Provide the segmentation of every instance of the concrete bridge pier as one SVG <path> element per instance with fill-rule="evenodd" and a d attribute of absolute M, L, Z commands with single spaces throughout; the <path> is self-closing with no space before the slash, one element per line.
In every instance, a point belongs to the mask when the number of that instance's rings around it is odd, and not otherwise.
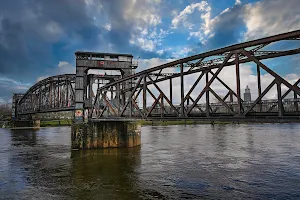
<path fill-rule="evenodd" d="M 13 127 L 16 128 L 40 128 L 40 120 L 38 119 L 34 119 L 36 120 L 14 120 L 13 123 Z"/>
<path fill-rule="evenodd" d="M 85 149 L 118 148 L 129 148 L 137 146 L 140 146 L 141 142 L 141 126 L 138 122 L 120 121 L 100 121 L 98 122 L 78 123 L 72 124 L 72 149 Z"/>

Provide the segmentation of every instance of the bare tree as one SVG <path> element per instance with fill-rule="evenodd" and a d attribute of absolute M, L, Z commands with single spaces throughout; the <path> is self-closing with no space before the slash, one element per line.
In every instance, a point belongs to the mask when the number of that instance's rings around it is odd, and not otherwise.
<path fill-rule="evenodd" d="M 0 104 L 0 120 L 7 120 L 11 119 L 12 111 L 11 105 L 9 104 Z"/>

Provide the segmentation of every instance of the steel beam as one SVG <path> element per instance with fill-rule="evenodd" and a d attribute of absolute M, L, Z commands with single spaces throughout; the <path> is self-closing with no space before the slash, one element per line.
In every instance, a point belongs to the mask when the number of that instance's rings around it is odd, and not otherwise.
<path fill-rule="evenodd" d="M 258 102 L 261 101 L 261 100 L 268 91 L 273 87 L 276 82 L 275 79 L 269 84 L 269 85 L 262 93 L 251 105 L 243 114 L 245 116 L 253 109 L 255 105 L 257 105 Z"/>
<path fill-rule="evenodd" d="M 239 62 L 239 58 L 238 53 L 235 53 L 235 56 L 236 60 L 235 58 L 236 70 L 236 86 L 237 94 L 238 110 L 238 114 L 241 115 L 241 95 L 240 80 L 240 75 Z"/>
<path fill-rule="evenodd" d="M 151 68 L 137 73 L 133 75 L 120 80 L 117 80 L 116 82 L 128 80 L 133 77 L 137 77 L 142 75 L 144 73 L 149 73 L 165 68 L 172 67 L 179 64 L 188 62 L 189 61 L 196 60 L 207 57 L 211 56 L 218 55 L 225 52 L 229 52 L 246 48 L 263 44 L 266 44 L 278 41 L 296 37 L 300 36 L 300 30 L 296 30 L 298 31 L 294 31 L 277 35 L 264 38 L 260 39 L 233 45 L 215 50 L 200 54 L 199 54 L 181 59 Z M 287 52 L 282 52 L 285 53 Z"/>
<path fill-rule="evenodd" d="M 277 91 L 278 107 L 278 116 L 281 117 L 283 116 L 283 106 L 282 102 L 281 87 L 281 83 L 279 82 L 277 82 Z"/>
<path fill-rule="evenodd" d="M 187 112 L 187 114 L 189 114 L 201 98 L 203 95 L 208 89 L 214 80 L 218 75 L 221 71 L 225 65 L 231 57 L 233 54 L 234 53 L 230 53 L 226 58 L 222 64 L 218 69 L 215 74 L 206 85 L 205 87 L 196 99 L 194 103 L 192 105 Z"/>
<path fill-rule="evenodd" d="M 279 53 L 266 55 L 258 56 L 257 55 L 256 59 L 261 60 L 274 58 L 278 57 L 291 55 L 298 54 L 300 53 L 300 48 L 298 49 L 296 49 L 283 52 Z M 187 75 L 204 71 L 209 70 L 221 68 L 219 67 L 223 65 L 221 64 L 216 64 L 206 67 L 202 68 L 184 72 L 184 76 Z M 180 73 L 178 73 L 173 75 L 158 79 L 155 83 L 163 81 L 168 80 L 171 78 L 176 78 L 181 76 Z M 239 61 L 240 64 L 251 62 L 253 61 L 253 60 L 249 58 L 246 58 Z M 229 62 L 228 62 L 224 65 L 225 67 L 233 65 L 235 65 L 235 61 L 231 61 Z M 113 84 L 115 84 L 122 81 L 123 79 L 124 81 L 129 77 L 122 79 L 118 80 L 111 84 Z M 98 89 L 101 90 L 102 90 L 109 86 L 110 84 L 108 84 Z M 151 85 L 151 81 L 147 82 L 147 85 Z M 130 89 L 128 89 L 124 91 L 129 91 L 132 89 L 128 88 Z M 138 77 L 136 73 L 134 76 L 137 77 Z"/>
<path fill-rule="evenodd" d="M 206 93 L 206 116 L 209 117 L 210 115 L 210 105 L 209 94 L 209 90 L 207 90 Z M 205 72 L 206 78 L 206 87 L 208 85 L 209 81 L 209 76 L 208 71 Z"/>
<path fill-rule="evenodd" d="M 180 86 L 181 92 L 181 106 L 180 113 L 182 117 L 185 116 L 184 103 L 184 78 L 183 71 L 184 73 L 183 68 L 183 63 L 181 63 L 180 66 L 180 71 L 181 77 L 180 75 L 180 80 L 181 88 Z"/>

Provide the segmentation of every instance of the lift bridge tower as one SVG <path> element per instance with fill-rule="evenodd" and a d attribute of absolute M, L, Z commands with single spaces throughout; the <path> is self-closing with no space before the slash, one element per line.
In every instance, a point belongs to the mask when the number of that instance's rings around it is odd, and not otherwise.
<path fill-rule="evenodd" d="M 83 122 L 86 117 L 88 110 L 92 108 L 94 92 L 93 94 L 93 88 L 97 87 L 98 88 L 106 84 L 122 78 L 127 77 L 135 73 L 135 69 L 138 67 L 138 63 L 133 61 L 133 56 L 130 54 L 102 53 L 94 52 L 86 52 L 79 51 L 75 52 L 76 60 L 76 73 L 75 96 L 75 122 L 79 123 Z M 110 91 L 112 99 L 117 99 L 118 104 L 123 104 L 130 94 L 130 92 L 121 92 L 127 89 L 132 87 L 134 81 L 129 80 L 117 88 L 111 88 L 115 91 Z M 94 69 L 99 70 L 111 70 L 121 72 L 117 75 L 99 74 L 94 74 L 88 72 Z"/>

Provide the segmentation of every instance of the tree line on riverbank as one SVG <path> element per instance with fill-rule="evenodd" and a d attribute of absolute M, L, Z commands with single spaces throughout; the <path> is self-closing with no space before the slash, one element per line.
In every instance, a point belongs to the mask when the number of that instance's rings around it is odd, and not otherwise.
<path fill-rule="evenodd" d="M 4 103 L 6 104 L 0 104 L 0 121 L 9 121 L 11 120 L 12 110 L 11 104 L 10 104 Z"/>

